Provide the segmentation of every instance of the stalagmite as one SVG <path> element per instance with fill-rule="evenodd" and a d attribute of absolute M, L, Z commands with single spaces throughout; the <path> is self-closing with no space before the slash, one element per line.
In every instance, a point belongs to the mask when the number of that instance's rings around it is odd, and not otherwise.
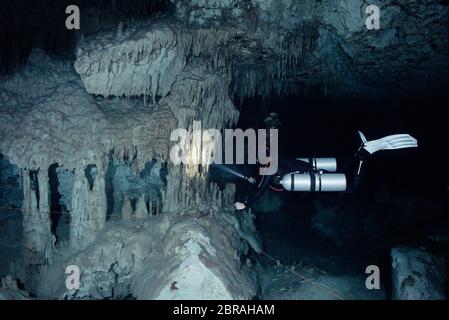
<path fill-rule="evenodd" d="M 179 210 L 181 206 L 180 203 L 180 192 L 179 184 L 182 183 L 182 178 L 183 170 L 182 166 L 174 166 L 170 165 L 168 168 L 167 183 L 165 190 L 165 194 L 163 195 L 162 202 L 165 211 L 170 212 L 174 212 Z"/>
<path fill-rule="evenodd" d="M 219 191 L 217 200 L 217 204 L 219 207 L 223 206 L 223 191 Z"/>
<path fill-rule="evenodd" d="M 121 214 L 123 220 L 127 220 L 131 219 L 133 214 L 133 210 L 131 204 L 131 202 L 128 196 L 126 195 L 125 194 L 122 207 Z"/>
<path fill-rule="evenodd" d="M 91 233 L 88 240 L 89 242 L 93 240 L 97 235 L 98 231 L 102 230 L 104 226 L 106 221 L 107 203 L 107 198 L 105 188 L 105 174 L 107 162 L 97 165 L 97 174 L 95 178 L 92 190 L 90 194 L 89 203 L 89 207 L 91 210 L 89 213 L 89 221 L 88 225 L 90 228 Z"/>
<path fill-rule="evenodd" d="M 226 184 L 225 188 L 223 191 L 223 204 L 225 207 L 228 206 L 232 206 L 234 202 L 235 198 L 235 196 L 236 188 L 234 184 Z"/>
<path fill-rule="evenodd" d="M 122 36 L 123 32 L 123 30 L 124 26 L 123 21 L 120 21 L 117 28 L 117 38 L 120 38 Z"/>
<path fill-rule="evenodd" d="M 199 206 L 201 202 L 200 195 L 200 194 L 196 192 L 195 195 L 195 203 L 198 207 Z"/>
<path fill-rule="evenodd" d="M 148 212 L 149 210 L 149 216 L 152 216 L 154 214 L 153 209 L 153 201 L 151 195 L 149 198 L 148 208 L 149 208 Z"/>
<path fill-rule="evenodd" d="M 148 213 L 145 199 L 145 195 L 141 195 L 143 196 L 139 197 L 136 203 L 135 216 L 136 218 L 141 219 L 145 219 L 148 217 Z"/>
<path fill-rule="evenodd" d="M 156 201 L 156 215 L 159 215 L 161 212 L 161 204 L 159 196 Z"/>

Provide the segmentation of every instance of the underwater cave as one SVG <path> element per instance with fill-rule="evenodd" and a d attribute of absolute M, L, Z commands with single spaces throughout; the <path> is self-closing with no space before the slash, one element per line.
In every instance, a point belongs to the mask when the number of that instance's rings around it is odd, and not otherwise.
<path fill-rule="evenodd" d="M 449 293 L 449 160 L 448 119 L 445 111 L 449 97 L 449 7 L 447 1 L 397 1 L 184 0 L 18 1 L 0 3 L 0 246 L 0 300 L 33 299 L 106 300 L 446 300 Z M 381 11 L 379 28 L 371 28 L 366 19 L 377 19 L 365 10 L 370 3 Z M 79 278 L 69 286 L 67 270 L 78 270 Z M 80 28 L 68 28 L 78 18 Z M 263 171 L 275 165 L 275 173 Z M 233 139 L 220 139 L 230 132 Z"/>

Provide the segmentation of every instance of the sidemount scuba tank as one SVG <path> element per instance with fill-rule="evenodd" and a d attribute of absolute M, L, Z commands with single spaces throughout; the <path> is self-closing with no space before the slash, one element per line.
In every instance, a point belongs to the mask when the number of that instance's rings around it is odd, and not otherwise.
<path fill-rule="evenodd" d="M 284 176 L 280 182 L 284 189 L 288 191 L 315 192 L 341 192 L 346 191 L 347 185 L 346 175 L 337 173 L 324 173 L 321 171 L 314 171 L 306 173 L 291 173 Z"/>
<path fill-rule="evenodd" d="M 335 173 L 337 170 L 337 162 L 336 158 L 327 157 L 329 158 L 297 158 L 296 160 L 304 162 L 308 164 L 311 170 L 306 172 L 300 171 L 292 172 L 284 175 L 278 176 L 274 178 L 274 183 L 280 187 L 287 191 L 300 192 L 341 192 L 346 191 L 347 185 L 346 174 Z"/>
<path fill-rule="evenodd" d="M 333 158 L 329 157 L 327 158 L 297 158 L 297 160 L 307 163 L 312 166 L 314 170 L 323 170 L 329 172 L 336 172 L 337 170 L 337 162 L 336 158 Z"/>

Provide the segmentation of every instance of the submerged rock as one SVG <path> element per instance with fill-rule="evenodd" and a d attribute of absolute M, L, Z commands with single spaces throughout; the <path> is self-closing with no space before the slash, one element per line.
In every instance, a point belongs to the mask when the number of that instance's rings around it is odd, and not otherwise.
<path fill-rule="evenodd" d="M 444 292 L 444 286 L 447 275 L 446 272 L 444 259 L 435 256 L 423 248 L 415 248 L 407 246 L 400 246 L 392 249 L 391 253 L 393 272 L 393 299 L 402 300 L 443 300 L 447 298 Z"/>
<path fill-rule="evenodd" d="M 262 300 L 381 300 L 385 299 L 385 291 L 382 285 L 381 290 L 368 290 L 365 285 L 365 279 L 364 275 L 351 275 L 329 274 L 324 270 L 313 264 L 309 264 L 304 262 L 294 265 L 283 265 L 281 264 L 267 268 L 262 271 L 262 294 L 261 296 Z M 313 261 L 314 264 L 319 261 Z"/>
<path fill-rule="evenodd" d="M 91 245 L 84 250 L 72 254 L 68 251 L 61 250 L 52 264 L 42 271 L 41 281 L 38 292 L 38 297 L 74 299 L 121 299 L 131 297 L 144 300 L 151 299 L 252 299 L 256 294 L 258 289 L 257 278 L 253 267 L 243 262 L 249 250 L 248 244 L 240 238 L 239 231 L 222 217 L 232 214 L 232 212 L 220 212 L 219 214 L 204 216 L 198 219 L 188 214 L 180 216 L 163 214 L 144 219 L 111 222 Z M 65 270 L 67 266 L 77 266 L 80 271 L 80 286 L 78 290 L 68 290 L 65 285 L 67 276 Z"/>
<path fill-rule="evenodd" d="M 32 299 L 27 292 L 24 291 L 20 289 L 17 281 L 12 279 L 9 275 L 6 277 L 2 278 L 0 282 L 0 300 L 28 300 Z"/>

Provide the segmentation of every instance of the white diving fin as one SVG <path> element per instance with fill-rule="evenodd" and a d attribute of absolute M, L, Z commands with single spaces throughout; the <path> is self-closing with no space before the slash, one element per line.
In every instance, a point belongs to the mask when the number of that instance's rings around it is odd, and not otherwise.
<path fill-rule="evenodd" d="M 362 142 L 361 150 L 362 148 L 370 154 L 383 150 L 391 150 L 409 148 L 414 148 L 418 147 L 418 141 L 414 138 L 408 134 L 397 134 L 384 137 L 376 140 L 368 141 L 363 133 L 359 131 Z"/>
<path fill-rule="evenodd" d="M 361 131 L 358 131 L 360 137 L 362 141 L 362 145 L 359 149 L 358 154 L 360 159 L 358 169 L 356 174 L 360 176 L 363 163 L 366 160 L 374 153 L 383 150 L 391 150 L 409 148 L 415 148 L 419 146 L 417 140 L 408 134 L 397 134 L 384 137 L 376 140 L 368 141 L 365 136 Z"/>
<path fill-rule="evenodd" d="M 364 134 L 359 130 L 358 132 L 363 144 L 364 144 L 368 142 Z"/>

